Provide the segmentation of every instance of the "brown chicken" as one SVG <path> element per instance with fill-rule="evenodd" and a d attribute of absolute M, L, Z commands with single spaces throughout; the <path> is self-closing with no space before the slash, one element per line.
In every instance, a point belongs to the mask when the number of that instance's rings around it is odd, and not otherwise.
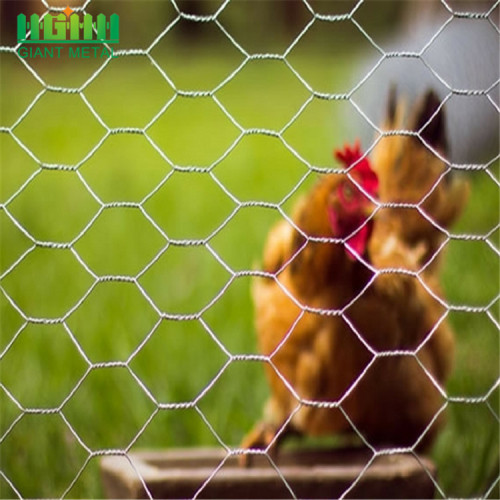
<path fill-rule="evenodd" d="M 469 186 L 465 179 L 453 173 L 442 158 L 447 156 L 447 143 L 445 127 L 445 113 L 434 91 L 427 92 L 415 106 L 408 119 L 408 124 L 405 128 L 406 105 L 403 99 L 398 102 L 395 87 L 390 91 L 387 117 L 382 128 L 386 132 L 395 133 L 381 138 L 372 153 L 372 165 L 379 178 L 379 200 L 384 203 L 403 203 L 412 205 L 406 208 L 383 208 L 378 212 L 377 217 L 380 226 L 384 225 L 396 234 L 410 246 L 425 244 L 421 262 L 422 267 L 427 264 L 431 272 L 426 275 L 439 272 L 440 251 L 438 252 L 446 236 L 445 231 L 457 220 L 466 204 L 469 193 Z M 410 135 L 398 135 L 397 131 L 406 130 L 420 132 L 420 138 Z M 377 243 L 384 239 L 379 237 Z"/>
<path fill-rule="evenodd" d="M 395 243 L 414 253 L 415 265 L 412 271 L 419 271 L 419 276 L 425 286 L 416 287 L 428 315 L 435 318 L 436 324 L 432 335 L 428 335 L 419 352 L 419 359 L 441 385 L 445 382 L 451 370 L 454 354 L 454 336 L 447 321 L 441 319 L 446 310 L 438 300 L 443 298 L 439 277 L 444 253 L 443 245 L 448 230 L 458 219 L 466 205 L 469 194 L 469 185 L 465 178 L 451 172 L 445 160 L 448 153 L 444 108 L 434 92 L 428 91 L 405 118 L 406 108 L 404 100 L 397 100 L 396 90 L 392 87 L 389 98 L 387 117 L 382 128 L 389 133 L 378 142 L 373 152 L 372 161 L 373 169 L 378 173 L 380 202 L 406 204 L 406 207 L 383 207 L 377 212 L 374 232 L 375 236 L 370 240 L 369 251 L 371 261 L 376 268 L 396 266 L 397 257 L 393 250 Z M 404 129 L 417 132 L 419 136 L 396 133 Z M 403 258 L 400 262 L 405 267 Z M 390 290 L 390 282 L 386 289 Z M 395 289 L 394 294 L 400 293 Z"/>
<path fill-rule="evenodd" d="M 377 162 L 392 161 L 390 165 L 378 164 L 379 180 L 357 147 L 336 154 L 350 168 L 350 174 L 332 174 L 325 176 L 297 206 L 293 216 L 293 226 L 284 220 L 271 231 L 264 253 L 264 269 L 272 276 L 256 279 L 253 291 L 259 347 L 271 360 L 266 367 L 272 394 L 265 408 L 263 419 L 243 441 L 242 448 L 266 448 L 291 431 L 315 436 L 357 432 L 371 447 L 429 445 L 442 422 L 444 399 L 440 389 L 449 372 L 453 353 L 453 335 L 443 316 L 445 309 L 432 295 L 440 296 L 437 275 L 428 271 L 425 286 L 414 276 L 440 243 L 441 233 L 435 226 L 420 228 L 420 220 L 405 225 L 408 209 L 378 209 L 373 216 L 375 205 L 366 195 L 374 196 L 379 186 L 381 201 L 392 201 L 400 195 L 390 177 L 398 173 L 403 193 L 397 201 L 415 202 L 409 184 L 414 183 L 415 192 L 422 189 L 420 176 L 412 172 L 422 166 L 435 177 L 424 180 L 432 186 L 444 170 L 443 162 L 438 169 L 427 156 L 433 156 L 416 137 L 398 137 L 405 147 L 392 140 L 385 140 L 390 153 L 384 151 L 380 142 L 374 156 Z M 425 199 L 427 213 L 447 227 L 458 215 L 459 209 L 450 212 L 448 206 L 455 196 L 455 189 L 446 184 L 442 194 L 431 194 Z M 415 124 L 426 124 L 436 111 L 428 97 L 414 112 Z M 444 137 L 442 120 L 437 128 L 440 134 L 421 135 L 430 146 L 437 146 L 434 137 Z M 388 123 L 396 118 L 396 109 L 391 101 Z M 403 157 L 410 153 L 416 156 L 405 160 L 404 169 L 397 169 Z M 377 269 L 394 270 L 380 273 Z"/>

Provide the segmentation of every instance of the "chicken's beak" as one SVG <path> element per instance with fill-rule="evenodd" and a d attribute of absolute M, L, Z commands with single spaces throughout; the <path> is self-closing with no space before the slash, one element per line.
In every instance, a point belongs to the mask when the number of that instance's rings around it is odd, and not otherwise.
<path fill-rule="evenodd" d="M 366 218 L 367 219 L 371 217 L 376 208 L 376 204 L 370 201 L 363 207 L 363 214 Z"/>

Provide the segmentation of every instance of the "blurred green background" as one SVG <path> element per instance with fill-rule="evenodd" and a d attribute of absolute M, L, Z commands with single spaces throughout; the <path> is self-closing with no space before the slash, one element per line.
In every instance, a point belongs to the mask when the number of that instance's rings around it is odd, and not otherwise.
<path fill-rule="evenodd" d="M 216 24 L 179 20 L 150 53 L 180 93 L 176 93 L 145 54 L 120 57 L 103 66 L 103 60 L 31 60 L 26 63 L 40 76 L 38 80 L 13 53 L 0 52 L 1 127 L 14 127 L 0 135 L 1 185 L 1 286 L 25 316 L 1 293 L 0 383 L 0 469 L 23 497 L 102 497 L 97 456 L 89 459 L 89 451 L 219 445 L 207 422 L 227 446 L 236 446 L 260 415 L 268 391 L 261 363 L 245 361 L 228 362 L 228 355 L 256 353 L 249 277 L 233 274 L 257 267 L 266 235 L 280 214 L 274 209 L 243 204 L 255 200 L 281 204 L 288 214 L 297 198 L 317 177 L 306 166 L 333 167 L 332 148 L 355 139 L 344 117 L 358 114 L 350 102 L 312 98 L 308 85 L 318 92 L 348 92 L 359 61 L 375 50 L 351 21 L 316 22 L 286 58 L 301 79 L 281 60 L 254 60 L 220 86 L 245 59 Z M 445 496 L 498 496 L 499 446 L 497 385 L 485 403 L 450 403 L 448 424 L 431 453 L 438 466 L 438 484 Z M 484 397 L 499 379 L 498 303 L 486 313 L 449 312 L 457 337 L 456 367 L 447 389 L 450 396 Z M 311 18 L 301 2 L 231 2 L 217 19 L 247 53 L 283 53 Z M 448 244 L 443 283 L 450 304 L 485 306 L 498 295 L 499 258 L 486 242 L 453 240 Z M 88 12 L 120 13 L 121 48 L 147 48 L 178 15 L 169 2 L 93 2 Z M 498 161 L 486 171 L 470 172 L 471 200 L 454 232 L 484 235 L 498 249 L 498 189 Z M 355 17 L 373 38 L 380 37 L 404 15 L 403 2 L 366 2 Z M 40 8 L 35 2 L 2 2 L 2 27 L 20 11 L 31 12 Z M 243 128 L 281 130 L 283 139 L 306 161 L 300 161 L 279 138 L 261 133 L 242 136 L 226 112 Z M 356 2 L 310 2 L 319 13 L 348 13 Z M 213 14 L 221 2 L 177 2 L 183 12 Z M 108 129 L 147 126 L 147 136 L 122 131 L 103 138 Z M 159 410 L 157 404 L 190 402 L 202 394 L 195 407 Z M 5 477 L 0 476 L 0 498 L 16 496 Z M 82 93 L 43 92 L 43 85 L 82 89 Z M 213 97 L 183 97 L 182 91 L 215 90 Z M 12 45 L 12 28 L 2 30 L 2 45 Z M 158 311 L 184 317 L 160 321 Z M 61 412 L 25 412 L 21 409 L 57 409 Z M 207 245 L 185 245 L 185 240 L 205 240 Z M 37 95 L 38 100 L 29 113 L 18 121 Z M 68 244 L 58 249 L 43 242 Z M 358 127 L 370 127 L 358 116 Z M 97 120 L 82 97 L 102 120 Z"/>

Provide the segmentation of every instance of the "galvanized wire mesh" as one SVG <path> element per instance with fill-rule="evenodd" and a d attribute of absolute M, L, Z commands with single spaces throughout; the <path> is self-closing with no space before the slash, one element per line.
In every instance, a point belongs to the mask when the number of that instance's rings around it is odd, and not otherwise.
<path fill-rule="evenodd" d="M 255 354 L 232 354 L 220 340 L 217 334 L 204 319 L 203 314 L 221 299 L 231 284 L 241 276 L 260 276 L 261 272 L 250 269 L 238 271 L 233 269 L 213 247 L 211 240 L 231 222 L 241 208 L 260 207 L 274 210 L 294 225 L 285 208 L 286 203 L 298 192 L 304 182 L 312 173 L 338 172 L 342 170 L 320 168 L 298 152 L 285 138 L 285 133 L 297 120 L 312 101 L 318 100 L 349 102 L 380 136 L 386 134 L 356 101 L 354 95 L 388 59 L 418 59 L 446 90 L 443 106 L 455 96 L 485 96 L 498 115 L 498 104 L 492 96 L 498 84 L 498 79 L 488 88 L 463 88 L 447 82 L 427 59 L 425 55 L 449 24 L 458 18 L 466 20 L 485 19 L 498 32 L 498 28 L 492 20 L 492 15 L 499 2 L 483 13 L 455 11 L 445 0 L 440 1 L 447 13 L 447 18 L 428 38 L 426 43 L 418 50 L 385 51 L 358 20 L 357 13 L 364 0 L 356 3 L 349 12 L 339 15 L 320 14 L 306 0 L 302 1 L 309 13 L 309 20 L 283 53 L 249 53 L 226 28 L 220 17 L 232 0 L 225 0 L 212 15 L 197 15 L 184 13 L 173 0 L 176 16 L 146 48 L 115 50 L 115 56 L 120 58 L 145 57 L 173 90 L 173 95 L 144 127 L 110 127 L 87 98 L 88 87 L 99 79 L 111 60 L 105 59 L 82 86 L 75 88 L 50 85 L 25 59 L 19 58 L 25 69 L 44 87 L 12 124 L 0 127 L 0 132 L 9 135 L 23 151 L 35 161 L 38 167 L 0 206 L 3 213 L 31 243 L 0 275 L 2 281 L 11 276 L 32 252 L 39 248 L 68 250 L 91 279 L 91 284 L 74 305 L 58 317 L 40 317 L 28 315 L 9 294 L 2 282 L 0 288 L 5 299 L 22 318 L 22 324 L 5 345 L 0 355 L 0 361 L 9 353 L 28 324 L 61 324 L 86 364 L 85 372 L 56 408 L 25 408 L 6 385 L 1 384 L 2 392 L 19 409 L 19 414 L 7 427 L 0 438 L 0 446 L 25 415 L 57 415 L 63 420 L 67 430 L 86 452 L 87 458 L 62 496 L 67 496 L 93 457 L 108 455 L 122 455 L 126 457 L 158 412 L 187 408 L 194 409 L 205 422 L 227 455 L 198 491 L 197 496 L 224 465 L 228 458 L 243 451 L 225 443 L 204 413 L 199 403 L 231 364 L 241 360 L 273 363 L 272 357 Z M 193 400 L 179 403 L 165 403 L 158 400 L 132 368 L 130 363 L 146 345 L 164 319 L 178 321 L 197 320 L 228 359 L 220 371 Z M 127 371 L 154 406 L 150 416 L 125 449 L 93 449 L 85 443 L 65 414 L 65 407 L 91 373 L 105 367 L 121 367 Z M 92 362 L 68 323 L 68 319 L 95 291 L 98 283 L 113 282 L 132 283 L 156 313 L 156 322 L 126 361 Z M 316 90 L 289 61 L 289 55 L 311 29 L 319 23 L 350 22 L 379 54 L 378 62 L 346 93 L 327 93 Z M 250 61 L 267 60 L 283 64 L 307 91 L 308 97 L 284 127 L 278 130 L 266 128 L 247 128 L 241 125 L 218 97 L 219 90 L 233 80 Z M 99 208 L 72 239 L 64 242 L 40 240 L 33 236 L 14 215 L 11 205 L 44 170 L 73 171 Z M 78 96 L 105 132 L 98 142 L 76 163 L 53 164 L 42 161 L 18 136 L 16 128 L 30 116 L 40 99 L 48 94 L 72 94 Z M 242 63 L 210 90 L 185 90 L 176 86 L 170 75 L 155 59 L 153 51 L 181 20 L 213 24 L 242 56 Z M 209 98 L 237 130 L 237 137 L 218 159 L 207 166 L 178 166 L 150 135 L 150 129 L 179 97 L 196 99 Z M 112 135 L 141 135 L 172 169 L 140 202 L 120 201 L 104 202 L 91 186 L 80 170 Z M 215 167 L 229 157 L 239 143 L 250 134 L 273 137 L 306 168 L 306 173 L 279 203 L 273 203 L 261 200 L 242 201 L 218 179 Z M 145 208 L 146 202 L 154 197 L 175 172 L 205 172 L 236 207 L 209 235 L 200 239 L 173 239 Z M 171 246 L 186 247 L 204 247 L 228 274 L 229 279 L 204 307 L 194 313 L 176 314 L 162 310 L 139 280 L 156 264 Z M 98 275 L 74 247 L 88 232 L 104 212 L 111 209 L 135 209 L 148 221 L 161 238 L 162 246 L 137 274 L 130 275 Z M 500 384 L 499 378 L 487 392 L 477 397 L 450 396 L 435 382 L 446 402 L 441 410 L 451 403 L 475 404 L 485 403 L 499 422 L 498 413 L 490 404 L 490 397 Z M 485 313 L 498 330 L 498 321 L 493 311 L 500 293 L 491 302 L 482 306 L 449 303 L 436 296 L 448 312 Z M 493 237 L 500 225 L 483 234 L 457 234 L 439 227 L 445 236 L 443 246 L 450 240 L 481 241 L 498 256 L 499 252 Z M 452 170 L 484 171 L 498 187 L 500 183 L 490 167 L 498 159 L 498 155 L 486 164 L 453 163 L 444 157 L 448 169 L 443 176 Z M 378 450 L 365 442 L 372 452 L 372 457 L 358 478 L 344 494 L 348 494 L 378 456 L 402 451 L 416 454 L 416 445 L 405 449 Z M 285 378 L 284 382 L 297 399 L 297 412 L 301 405 L 324 406 L 329 403 L 302 400 Z M 24 495 L 0 466 L 0 476 L 20 498 Z M 268 458 L 293 498 L 295 494 L 275 462 Z M 0 52 L 15 54 L 19 46 L 2 46 Z M 47 13 L 63 11 L 63 7 L 53 7 L 43 0 Z M 365 369 L 364 374 L 381 354 L 367 346 L 373 355 L 372 361 Z M 87 0 L 75 11 L 86 12 L 92 0 Z M 429 473 L 440 495 L 448 495 Z M 427 216 L 421 208 L 423 201 L 410 206 Z M 414 275 L 433 296 L 417 271 Z M 404 351 L 391 354 L 413 355 L 425 370 L 415 354 Z M 349 322 L 345 311 L 348 307 L 336 312 Z M 363 335 L 350 323 L 351 327 L 363 343 Z M 133 461 L 129 460 L 137 475 L 142 476 Z M 324 314 L 333 314 L 326 310 L 312 311 Z M 311 309 L 301 305 L 303 313 Z M 495 487 L 498 477 L 491 486 L 490 491 Z"/>

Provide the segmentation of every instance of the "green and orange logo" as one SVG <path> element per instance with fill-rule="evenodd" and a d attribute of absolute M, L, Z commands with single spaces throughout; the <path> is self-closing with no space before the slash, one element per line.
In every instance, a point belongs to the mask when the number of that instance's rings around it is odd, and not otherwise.
<path fill-rule="evenodd" d="M 74 44 L 88 46 L 84 47 L 69 48 L 69 57 L 88 57 L 84 55 L 93 52 L 96 58 L 98 52 L 94 46 L 91 51 L 89 45 L 102 44 L 101 57 L 113 57 L 112 49 L 107 49 L 103 44 L 114 44 L 119 43 L 119 14 L 111 14 L 108 20 L 104 14 L 98 14 L 95 20 L 91 14 L 86 13 L 82 16 L 68 7 L 60 13 L 55 15 L 49 13 L 42 18 L 37 14 L 33 14 L 28 17 L 24 14 L 18 14 L 17 19 L 17 43 L 22 44 Z M 38 46 L 34 51 L 30 48 L 21 46 L 17 52 L 22 58 L 31 57 L 53 57 L 54 52 L 53 47 L 49 48 L 45 47 L 43 51 Z M 62 47 L 56 47 L 57 57 L 60 57 Z"/>

